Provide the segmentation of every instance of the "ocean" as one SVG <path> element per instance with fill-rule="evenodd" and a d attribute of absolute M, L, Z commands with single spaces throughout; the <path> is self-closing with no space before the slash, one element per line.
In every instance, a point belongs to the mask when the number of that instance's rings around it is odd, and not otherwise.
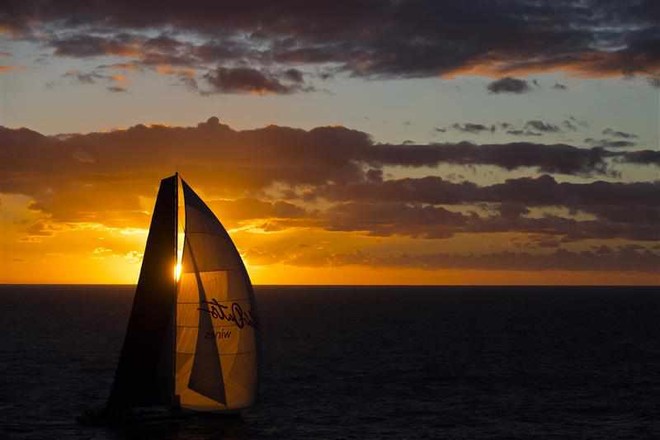
<path fill-rule="evenodd" d="M 220 421 L 209 419 L 154 423 L 117 429 L 81 427 L 74 420 L 84 409 L 103 404 L 109 392 L 132 301 L 133 286 L 0 286 L 0 439 L 387 439 L 660 439 L 660 288 L 626 287 L 256 287 L 256 294 L 263 345 L 260 399 L 258 406 L 244 413 L 242 420 Z"/>

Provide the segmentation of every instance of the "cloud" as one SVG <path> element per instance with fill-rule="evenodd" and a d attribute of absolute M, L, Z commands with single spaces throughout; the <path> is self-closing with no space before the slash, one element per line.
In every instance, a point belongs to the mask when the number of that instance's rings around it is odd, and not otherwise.
<path fill-rule="evenodd" d="M 110 78 L 106 75 L 102 75 L 96 72 L 83 73 L 76 70 L 72 71 L 68 71 L 62 76 L 66 78 L 71 78 L 78 82 L 82 84 L 93 84 L 100 80 L 104 79 L 106 80 Z"/>
<path fill-rule="evenodd" d="M 631 147 L 636 145 L 636 143 L 628 140 L 614 139 L 603 139 L 585 138 L 584 141 L 587 144 L 593 147 L 600 148 L 620 148 Z"/>
<path fill-rule="evenodd" d="M 287 70 L 284 73 L 284 77 L 291 81 L 296 83 L 300 83 L 304 82 L 303 75 L 301 71 L 297 69 L 292 68 Z"/>
<path fill-rule="evenodd" d="M 375 144 L 366 133 L 339 127 L 323 127 L 307 130 L 273 126 L 237 132 L 214 117 L 194 127 L 138 126 L 112 132 L 45 136 L 27 129 L 0 129 L 0 193 L 23 194 L 32 200 L 29 208 L 55 223 L 99 223 L 115 227 L 147 227 L 151 200 L 158 180 L 177 169 L 199 188 L 213 207 L 225 212 L 230 223 L 272 230 L 296 227 L 355 232 L 375 236 L 403 236 L 442 239 L 462 234 L 509 232 L 550 236 L 570 242 L 591 239 L 660 240 L 658 227 L 660 182 L 619 183 L 609 182 L 574 183 L 560 182 L 550 175 L 521 178 L 484 186 L 469 181 L 454 182 L 433 176 L 396 179 L 388 176 L 382 168 L 390 165 L 416 167 L 450 164 L 472 166 L 491 165 L 505 170 L 531 166 L 545 172 L 587 176 L 608 173 L 607 159 L 651 164 L 658 160 L 652 152 L 609 153 L 601 149 L 583 149 L 570 146 L 526 143 L 482 145 L 469 144 L 395 145 Z M 557 207 L 571 212 L 563 217 L 551 211 Z"/>
<path fill-rule="evenodd" d="M 536 130 L 540 132 L 547 132 L 554 133 L 559 132 L 562 130 L 557 126 L 543 121 L 537 120 L 531 120 L 526 122 L 525 127 L 531 129 Z"/>
<path fill-rule="evenodd" d="M 491 132 L 495 130 L 495 126 L 488 127 L 482 124 L 474 123 L 470 123 L 460 124 L 456 123 L 451 126 L 455 129 L 462 132 L 476 134 L 483 132 Z"/>
<path fill-rule="evenodd" d="M 629 133 L 616 130 L 609 128 L 607 128 L 602 131 L 603 136 L 604 135 L 623 139 L 636 139 L 639 137 L 635 134 Z"/>
<path fill-rule="evenodd" d="M 366 0 L 347 2 L 320 1 L 306 4 L 293 0 L 270 2 L 259 0 L 229 6 L 199 1 L 182 4 L 173 0 L 165 0 L 147 11 L 140 3 L 122 0 L 87 3 L 46 0 L 5 1 L 0 7 L 0 26 L 10 32 L 11 38 L 39 41 L 53 48 L 55 56 L 84 58 L 112 56 L 138 61 L 146 65 L 164 64 L 183 65 L 210 71 L 219 65 L 237 69 L 239 60 L 259 71 L 269 66 L 284 70 L 303 66 L 375 79 L 380 78 L 451 77 L 477 74 L 508 81 L 492 87 L 502 93 L 523 93 L 530 85 L 514 78 L 541 72 L 562 72 L 572 75 L 596 77 L 642 75 L 654 82 L 660 70 L 660 57 L 657 29 L 660 18 L 654 0 L 623 2 L 591 0 L 585 1 L 530 2 L 523 1 L 463 3 L 447 0 L 428 0 L 385 2 Z"/>
<path fill-rule="evenodd" d="M 447 238 L 453 235 L 457 226 L 463 225 L 466 221 L 465 215 L 453 212 L 441 207 L 425 206 L 414 204 L 393 203 L 384 201 L 376 202 L 349 202 L 336 205 L 324 212 L 320 223 L 327 229 L 333 231 L 360 231 L 376 236 L 389 236 L 398 234 L 421 238 Z"/>
<path fill-rule="evenodd" d="M 280 200 L 274 201 L 268 201 L 259 199 L 252 197 L 245 197 L 232 200 L 211 201 L 209 204 L 214 211 L 223 213 L 223 224 L 227 227 L 257 220 L 261 220 L 275 222 L 286 220 L 306 218 L 313 218 L 314 214 L 302 207 L 289 202 Z"/>
<path fill-rule="evenodd" d="M 127 92 L 128 77 L 126 75 L 117 73 L 111 74 L 103 73 L 96 70 L 88 72 L 83 72 L 76 70 L 71 70 L 62 75 L 62 78 L 69 79 L 74 83 L 90 85 L 93 84 L 101 83 L 106 85 L 106 89 L 111 92 Z M 53 87 L 56 83 L 54 81 L 52 85 Z"/>
<path fill-rule="evenodd" d="M 367 156 L 365 160 L 384 165 L 433 166 L 443 163 L 466 165 L 493 165 L 509 170 L 524 167 L 534 167 L 543 172 L 590 176 L 609 172 L 606 160 L 609 155 L 607 151 L 598 148 L 586 149 L 563 144 L 537 144 L 529 142 L 519 142 L 504 144 L 485 144 L 479 145 L 467 142 L 456 144 L 408 145 L 379 145 L 364 151 Z"/>
<path fill-rule="evenodd" d="M 619 156 L 621 161 L 635 164 L 652 165 L 660 166 L 660 151 L 648 150 L 640 150 L 642 151 L 628 152 Z"/>
<path fill-rule="evenodd" d="M 605 128 L 601 133 L 609 137 L 605 139 L 584 138 L 584 142 L 592 147 L 603 148 L 609 148 L 616 149 L 636 146 L 638 137 L 636 134 L 619 131 L 611 128 Z"/>
<path fill-rule="evenodd" d="M 70 134 L 64 137 L 48 137 L 27 129 L 0 129 L 0 192 L 26 194 L 35 200 L 34 208 L 50 213 L 59 221 L 80 220 L 99 220 L 111 222 L 125 213 L 128 218 L 143 220 L 144 209 L 139 205 L 139 197 L 150 197 L 155 181 L 177 169 L 209 183 L 208 189 L 223 194 L 239 190 L 250 192 L 264 188 L 276 182 L 283 182 L 289 185 L 308 185 L 332 181 L 362 179 L 364 173 L 355 160 L 355 152 L 372 144 L 367 134 L 340 127 L 321 127 L 309 131 L 273 126 L 255 130 L 235 131 L 219 122 L 216 117 L 194 127 L 135 126 L 128 129 L 104 133 Z M 108 202 L 99 207 L 99 201 L 108 196 Z M 60 179 L 61 175 L 69 176 L 66 180 Z M 110 211 L 104 215 L 99 210 Z"/>
<path fill-rule="evenodd" d="M 636 206 L 655 207 L 655 198 L 660 192 L 660 182 L 616 183 L 600 181 L 589 183 L 560 183 L 547 174 L 536 178 L 527 177 L 515 179 L 508 179 L 504 182 L 487 186 L 479 186 L 471 182 L 454 183 L 435 176 L 429 176 L 421 178 L 408 178 L 378 182 L 357 182 L 327 185 L 319 189 L 318 194 L 331 200 L 395 201 L 428 204 L 457 204 L 482 202 L 514 204 L 520 206 L 562 206 L 577 210 L 590 211 L 592 206 Z"/>
<path fill-rule="evenodd" d="M 292 70 L 284 77 L 291 82 L 293 76 L 293 83 L 287 85 L 272 75 L 252 68 L 231 68 L 219 67 L 203 76 L 211 87 L 208 93 L 243 93 L 266 94 L 288 94 L 300 89 L 299 84 L 302 80 L 302 76 L 290 72 L 297 72 Z"/>
<path fill-rule="evenodd" d="M 411 178 L 376 182 L 358 182 L 328 185 L 315 191 L 317 195 L 331 201 L 339 201 L 350 206 L 366 206 L 365 212 L 369 212 L 371 204 L 388 204 L 388 211 L 381 210 L 377 215 L 366 217 L 377 223 L 370 230 L 390 233 L 424 235 L 413 226 L 397 219 L 416 209 L 420 210 L 417 216 L 424 217 L 421 213 L 426 207 L 439 205 L 474 206 L 482 204 L 493 204 L 499 208 L 496 216 L 456 214 L 451 219 L 425 220 L 427 236 L 433 236 L 434 226 L 443 226 L 442 232 L 446 237 L 458 233 L 515 232 L 561 236 L 566 240 L 603 239 L 622 238 L 634 240 L 660 240 L 660 230 L 655 226 L 660 215 L 660 209 L 655 205 L 660 193 L 660 183 L 619 183 L 597 182 L 586 184 L 559 183 L 548 175 L 537 178 L 509 179 L 504 183 L 487 186 L 479 186 L 471 182 L 453 183 L 438 177 Z M 575 213 L 582 212 L 596 216 L 598 220 L 582 220 L 545 213 L 542 217 L 526 217 L 530 208 L 547 208 L 551 207 L 566 208 Z M 365 229 L 364 221 L 351 223 Z M 342 226 L 341 230 L 351 230 L 346 226 Z"/>
<path fill-rule="evenodd" d="M 537 132 L 535 132 L 528 130 L 514 129 L 510 129 L 512 130 L 507 130 L 506 133 L 507 134 L 514 136 L 537 137 L 542 136 L 542 134 Z"/>
<path fill-rule="evenodd" d="M 578 129 L 578 125 L 576 121 L 572 118 L 570 118 L 563 121 L 562 121 L 561 125 L 566 129 L 570 131 L 577 131 Z"/>
<path fill-rule="evenodd" d="M 50 41 L 50 45 L 54 48 L 54 55 L 82 58 L 102 56 L 116 56 L 129 57 L 138 55 L 140 51 L 138 40 L 126 34 L 121 34 L 108 38 L 85 34 L 79 34 L 63 39 L 57 39 Z"/>
<path fill-rule="evenodd" d="M 531 90 L 528 81 L 510 77 L 506 77 L 492 82 L 488 84 L 487 88 L 491 93 L 496 94 L 504 93 L 517 94 L 521 94 L 529 92 Z"/>
<path fill-rule="evenodd" d="M 561 133 L 566 130 L 573 131 L 578 131 L 577 123 L 571 119 L 566 119 L 559 124 L 538 120 L 530 120 L 526 122 L 521 126 L 514 126 L 514 124 L 502 122 L 495 124 L 488 125 L 470 122 L 464 123 L 454 123 L 449 128 L 466 133 L 477 134 L 485 132 L 495 133 L 501 130 L 510 135 L 517 136 L 538 137 L 546 134 Z M 435 130 L 439 132 L 445 132 L 447 128 L 436 128 Z"/>

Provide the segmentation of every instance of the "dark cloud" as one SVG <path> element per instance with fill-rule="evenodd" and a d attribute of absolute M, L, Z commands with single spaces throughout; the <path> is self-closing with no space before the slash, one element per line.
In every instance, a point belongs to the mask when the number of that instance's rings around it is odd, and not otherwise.
<path fill-rule="evenodd" d="M 368 181 L 377 182 L 382 182 L 383 180 L 383 170 L 379 169 L 369 169 L 366 173 L 365 177 Z"/>
<path fill-rule="evenodd" d="M 579 1 L 531 2 L 520 0 L 501 2 L 458 2 L 451 0 L 407 0 L 392 2 L 365 0 L 342 2 L 323 0 L 307 3 L 296 0 L 269 1 L 257 0 L 229 5 L 202 1 L 181 2 L 164 0 L 152 8 L 126 0 L 101 0 L 92 2 L 43 0 L 7 0 L 0 5 L 0 25 L 14 37 L 30 39 L 51 45 L 58 56 L 89 57 L 110 55 L 131 58 L 146 63 L 204 64 L 204 72 L 220 64 L 228 68 L 237 67 L 234 61 L 243 60 L 254 68 L 261 69 L 273 63 L 283 66 L 327 64 L 352 75 L 374 78 L 389 77 L 428 77 L 478 74 L 511 79 L 494 88 L 502 92 L 525 92 L 530 86 L 513 78 L 540 72 L 557 71 L 594 77 L 632 75 L 645 75 L 655 81 L 660 67 L 657 5 L 653 0 L 622 2 L 594 0 Z"/>
<path fill-rule="evenodd" d="M 204 78 L 212 88 L 206 93 L 245 93 L 268 94 L 284 94 L 291 93 L 299 89 L 298 84 L 286 85 L 273 76 L 255 69 L 247 68 L 228 68 L 220 67 L 204 75 Z M 301 81 L 294 80 L 294 84 Z M 286 76 L 290 80 L 290 74 Z"/>
<path fill-rule="evenodd" d="M 563 144 L 538 144 L 527 142 L 520 142 L 504 144 L 488 144 L 478 145 L 466 142 L 456 144 L 410 145 L 382 145 L 366 150 L 366 160 L 382 164 L 414 166 L 432 166 L 442 163 L 447 163 L 465 165 L 493 165 L 510 170 L 523 167 L 534 167 L 543 172 L 579 175 L 607 174 L 609 170 L 606 162 L 609 153 L 603 149 L 595 148 L 590 149 L 578 148 Z"/>
<path fill-rule="evenodd" d="M 536 130 L 540 132 L 546 132 L 554 133 L 562 131 L 557 125 L 551 124 L 543 121 L 537 120 L 530 120 L 525 123 L 525 128 Z"/>
<path fill-rule="evenodd" d="M 491 93 L 498 94 L 503 93 L 520 94 L 528 92 L 531 90 L 528 81 L 510 77 L 506 77 L 501 79 L 494 81 L 488 84 L 487 88 Z"/>
<path fill-rule="evenodd" d="M 452 129 L 466 133 L 477 134 L 487 132 L 494 133 L 502 129 L 507 134 L 514 136 L 527 136 L 536 137 L 551 133 L 560 133 L 564 131 L 561 127 L 573 131 L 577 131 L 577 127 L 572 120 L 565 120 L 559 125 L 544 121 L 538 120 L 529 120 L 519 127 L 517 127 L 510 123 L 500 123 L 488 125 L 470 122 L 464 123 L 455 123 L 451 125 Z M 442 130 L 446 132 L 446 129 L 435 129 L 438 131 Z"/>
<path fill-rule="evenodd" d="M 505 202 L 501 203 L 499 208 L 501 217 L 507 219 L 517 219 L 524 215 L 529 214 L 529 210 L 524 204 L 518 203 Z"/>
<path fill-rule="evenodd" d="M 656 227 L 660 214 L 660 209 L 655 204 L 660 195 L 660 183 L 638 183 L 630 184 L 599 182 L 588 184 L 557 183 L 551 176 L 543 176 L 537 179 L 530 178 L 510 179 L 504 183 L 481 187 L 471 182 L 453 183 L 437 177 L 393 180 L 381 182 L 357 182 L 346 185 L 336 184 L 327 186 L 316 191 L 319 196 L 353 206 L 387 204 L 389 209 L 362 221 L 352 220 L 351 225 L 362 225 L 353 229 L 342 225 L 341 230 L 366 230 L 421 236 L 440 238 L 458 233 L 514 232 L 560 236 L 566 241 L 618 238 L 653 241 L 660 240 L 660 229 Z M 420 225 L 410 225 L 399 217 L 415 211 L 421 218 L 423 209 L 437 205 L 477 205 L 486 203 L 498 206 L 497 214 L 491 216 L 455 214 L 451 219 L 445 218 L 433 221 L 427 215 L 426 229 L 419 230 Z M 538 208 L 559 207 L 596 216 L 598 220 L 584 220 L 548 214 L 538 217 L 526 217 L 532 207 Z M 434 235 L 435 227 L 441 227 L 442 233 Z M 366 222 L 375 222 L 369 230 L 365 226 Z"/>
<path fill-rule="evenodd" d="M 293 185 L 317 184 L 328 181 L 362 179 L 364 174 L 350 152 L 371 145 L 367 135 L 340 127 L 319 128 L 308 131 L 273 126 L 262 129 L 237 132 L 212 118 L 196 127 L 186 128 L 139 125 L 126 130 L 59 137 L 47 137 L 29 130 L 0 129 L 0 192 L 24 194 L 36 200 L 32 208 L 44 211 L 58 221 L 100 221 L 110 225 L 117 221 L 146 221 L 139 204 L 139 196 L 151 196 L 153 182 L 177 169 L 184 173 L 207 183 L 208 188 L 222 194 L 258 190 L 278 181 Z M 106 196 L 109 201 L 99 204 Z"/>
<path fill-rule="evenodd" d="M 562 126 L 566 129 L 572 131 L 577 131 L 578 129 L 578 127 L 576 121 L 572 119 L 569 119 L 562 121 Z"/>
<path fill-rule="evenodd" d="M 303 75 L 303 74 L 300 70 L 296 69 L 289 69 L 284 72 L 284 77 L 293 82 L 300 83 L 304 82 Z"/>
<path fill-rule="evenodd" d="M 94 72 L 84 73 L 76 71 L 69 71 L 62 76 L 66 78 L 71 78 L 80 83 L 85 84 L 93 84 L 100 80 L 107 79 L 107 76 Z"/>
<path fill-rule="evenodd" d="M 636 143 L 632 141 L 627 140 L 615 139 L 601 139 L 587 138 L 583 141 L 587 144 L 593 147 L 600 148 L 619 148 L 632 147 L 636 145 Z"/>
<path fill-rule="evenodd" d="M 200 182 L 204 190 L 223 199 L 210 203 L 225 212 L 230 222 L 263 221 L 267 231 L 296 226 L 323 228 L 332 231 L 354 231 L 377 236 L 401 235 L 440 239 L 463 233 L 488 233 L 511 232 L 555 237 L 557 242 L 595 239 L 660 240 L 658 227 L 660 182 L 618 183 L 609 182 L 563 183 L 548 175 L 535 178 L 520 178 L 485 186 L 470 182 L 454 182 L 435 177 L 388 179 L 382 166 L 432 166 L 444 163 L 474 166 L 491 165 L 507 169 L 530 167 L 569 174 L 595 174 L 607 172 L 606 161 L 610 156 L 604 150 L 524 143 L 493 145 L 458 144 L 436 145 L 377 145 L 364 133 L 340 127 L 319 127 L 309 131 L 275 126 L 235 132 L 216 117 L 194 127 L 138 126 L 112 132 L 47 136 L 25 129 L 0 129 L 0 193 L 23 194 L 32 198 L 31 209 L 43 212 L 51 222 L 95 222 L 116 226 L 146 226 L 149 220 L 139 200 L 152 197 L 158 179 L 178 169 L 193 184 Z M 649 163 L 654 160 L 635 152 L 612 155 L 615 159 Z M 546 210 L 559 207 L 574 213 L 563 217 Z M 592 217 L 580 219 L 578 214 L 587 214 Z"/>
<path fill-rule="evenodd" d="M 490 132 L 495 130 L 494 126 L 488 127 L 482 124 L 474 123 L 468 123 L 460 124 L 456 123 L 452 125 L 454 129 L 462 132 L 476 134 L 483 132 Z"/>
<path fill-rule="evenodd" d="M 573 124 L 584 128 L 588 128 L 589 127 L 589 123 L 588 122 L 584 120 L 580 120 L 575 117 L 571 115 L 566 121 Z"/>
<path fill-rule="evenodd" d="M 358 231 L 377 236 L 406 235 L 421 238 L 447 238 L 453 235 L 457 227 L 465 223 L 466 219 L 464 215 L 449 211 L 441 207 L 423 206 L 416 204 L 393 203 L 386 202 L 377 202 L 357 203 L 351 202 L 339 204 L 329 209 L 324 213 L 322 225 L 328 230 L 339 231 Z"/>
<path fill-rule="evenodd" d="M 623 139 L 636 139 L 639 137 L 635 134 L 629 133 L 616 130 L 609 128 L 607 128 L 602 131 L 603 136 L 604 135 Z"/>
<path fill-rule="evenodd" d="M 608 205 L 600 205 L 589 208 L 589 212 L 609 221 L 625 224 L 646 224 L 651 226 L 660 224 L 660 208 L 647 205 L 622 206 L 621 204 L 610 204 Z"/>
<path fill-rule="evenodd" d="M 660 151 L 648 150 L 643 150 L 639 151 L 625 153 L 619 156 L 621 161 L 636 164 L 649 165 L 653 165 L 660 166 Z"/>
<path fill-rule="evenodd" d="M 632 206 L 655 207 L 657 198 L 660 194 L 660 182 L 614 183 L 599 181 L 591 183 L 559 183 L 552 176 L 544 175 L 537 178 L 509 179 L 502 183 L 485 186 L 479 186 L 471 182 L 454 183 L 438 177 L 431 176 L 415 179 L 410 178 L 377 182 L 353 182 L 349 184 L 332 184 L 319 189 L 318 195 L 334 200 L 398 201 L 403 202 L 434 204 L 493 203 L 506 203 L 515 206 L 562 206 L 575 210 L 592 211 L 594 206 Z"/>
<path fill-rule="evenodd" d="M 516 129 L 512 129 L 505 132 L 508 134 L 513 136 L 538 137 L 543 135 L 540 133 L 529 130 Z"/>
<path fill-rule="evenodd" d="M 654 201 L 660 193 L 660 182 L 618 183 L 599 181 L 581 184 L 575 183 L 560 183 L 550 176 L 545 175 L 538 178 L 530 178 L 510 179 L 503 183 L 484 188 L 482 198 L 486 201 L 506 200 L 523 204 L 527 206 L 563 206 L 571 209 L 592 212 L 600 206 L 631 206 L 654 207 Z"/>
<path fill-rule="evenodd" d="M 567 90 L 568 88 L 565 84 L 557 83 L 555 83 L 552 88 L 558 90 Z"/>
<path fill-rule="evenodd" d="M 91 35 L 82 34 L 73 36 L 63 39 L 57 39 L 50 41 L 50 45 L 55 49 L 54 54 L 60 56 L 77 57 L 79 58 L 114 55 L 119 56 L 131 56 L 137 53 L 136 42 L 130 36 L 123 34 L 107 38 Z"/>

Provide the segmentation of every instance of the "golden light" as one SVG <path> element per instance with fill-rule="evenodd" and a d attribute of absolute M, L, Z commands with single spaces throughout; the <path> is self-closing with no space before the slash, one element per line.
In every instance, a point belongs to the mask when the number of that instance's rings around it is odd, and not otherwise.
<path fill-rule="evenodd" d="M 176 281 L 179 281 L 181 275 L 182 269 L 181 263 L 176 263 L 174 269 L 174 277 Z"/>

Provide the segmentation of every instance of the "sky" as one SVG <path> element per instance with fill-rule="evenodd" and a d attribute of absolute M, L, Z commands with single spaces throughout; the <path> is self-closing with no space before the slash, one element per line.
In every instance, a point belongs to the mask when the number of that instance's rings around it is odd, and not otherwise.
<path fill-rule="evenodd" d="M 0 283 L 136 283 L 159 180 L 178 171 L 218 215 L 237 245 L 254 284 L 660 284 L 660 2 L 653 0 L 493 0 L 239 1 L 7 0 L 0 5 Z"/>

